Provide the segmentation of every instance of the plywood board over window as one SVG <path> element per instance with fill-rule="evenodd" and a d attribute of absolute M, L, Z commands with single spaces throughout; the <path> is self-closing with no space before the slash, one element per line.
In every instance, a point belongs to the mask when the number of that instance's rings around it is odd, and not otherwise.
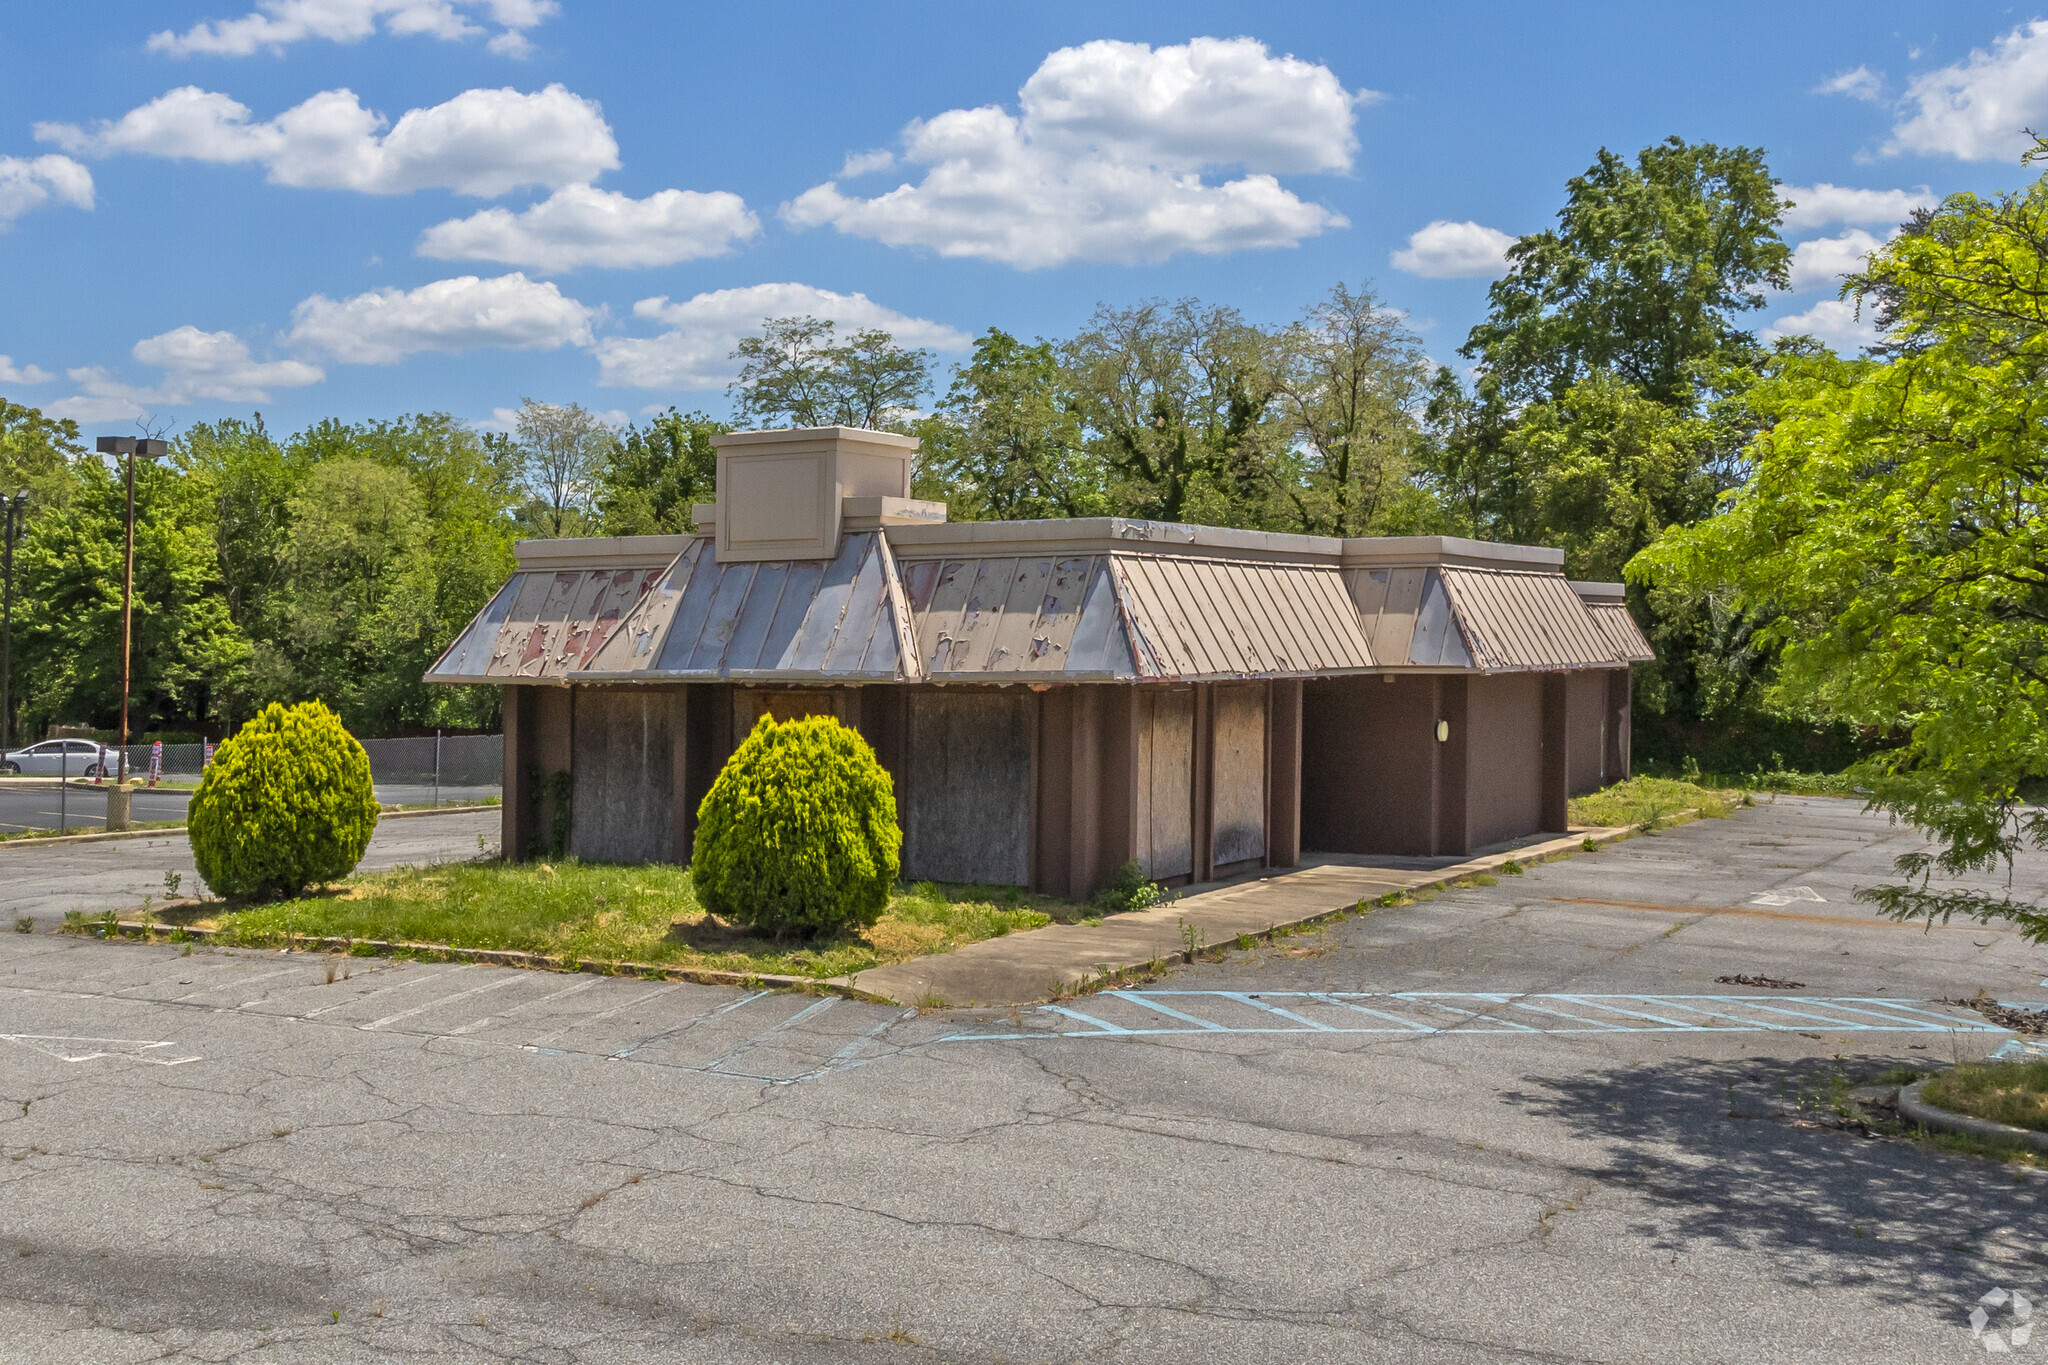
<path fill-rule="evenodd" d="M 1264 858 L 1266 851 L 1266 786 L 1267 686 L 1263 683 L 1217 685 L 1214 691 L 1213 861 L 1223 865 Z"/>
<path fill-rule="evenodd" d="M 673 723 L 676 694 L 669 689 L 623 688 L 573 688 L 572 742 L 573 746 L 569 853 L 585 860 L 619 862 L 675 860 Z"/>
<path fill-rule="evenodd" d="M 1192 795 L 1195 708 L 1193 690 L 1187 687 L 1146 687 L 1138 690 L 1137 820 L 1138 860 L 1149 878 L 1160 880 L 1192 874 Z"/>
<path fill-rule="evenodd" d="M 1021 689 L 975 690 L 918 693 L 910 699 L 904 873 L 906 879 L 1029 885 L 1035 695 Z"/>

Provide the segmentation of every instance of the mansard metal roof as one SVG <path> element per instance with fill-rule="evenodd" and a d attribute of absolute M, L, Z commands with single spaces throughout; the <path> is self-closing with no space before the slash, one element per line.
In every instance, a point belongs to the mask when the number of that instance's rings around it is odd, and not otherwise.
<path fill-rule="evenodd" d="M 1559 551 L 1439 538 L 1351 541 L 1118 519 L 896 526 L 845 533 L 833 559 L 720 564 L 712 535 L 521 543 L 520 569 L 426 675 L 431 682 L 689 681 L 700 680 L 846 682 L 1180 680 L 1314 677 L 1392 669 L 1491 672 L 1611 667 L 1650 655 L 1632 621 L 1607 622 L 1606 586 L 1568 583 Z"/>

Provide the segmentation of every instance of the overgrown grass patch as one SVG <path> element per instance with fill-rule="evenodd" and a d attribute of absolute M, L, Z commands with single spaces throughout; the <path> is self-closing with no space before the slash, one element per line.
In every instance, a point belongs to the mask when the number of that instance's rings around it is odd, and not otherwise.
<path fill-rule="evenodd" d="M 1732 792 L 1711 789 L 1690 781 L 1668 778 L 1636 777 L 1570 801 L 1568 811 L 1572 824 L 1612 827 L 1644 824 L 1653 828 L 1683 811 L 1697 811 L 1699 815 L 1718 818 L 1727 815 L 1736 798 Z"/>
<path fill-rule="evenodd" d="M 567 859 L 552 863 L 482 862 L 411 867 L 354 876 L 327 893 L 239 908 L 225 904 L 194 923 L 219 930 L 219 942 L 249 946 L 281 946 L 296 936 L 385 940 L 529 952 L 590 962 L 620 961 L 826 978 L 959 947 L 1078 914 L 1080 908 L 1013 888 L 927 884 L 899 886 L 876 925 L 827 939 L 777 941 L 707 914 L 697 902 L 687 869 L 665 864 L 611 865 Z"/>
<path fill-rule="evenodd" d="M 1928 1081 L 1920 1093 L 1929 1104 L 1950 1112 L 2048 1133 L 2048 1059 L 1966 1064 Z"/>

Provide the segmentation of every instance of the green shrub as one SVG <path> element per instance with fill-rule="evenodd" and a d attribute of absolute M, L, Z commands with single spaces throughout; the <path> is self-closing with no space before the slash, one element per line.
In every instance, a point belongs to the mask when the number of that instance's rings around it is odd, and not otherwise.
<path fill-rule="evenodd" d="M 308 886 L 345 877 L 362 857 L 379 815 L 367 755 L 333 712 L 317 701 L 289 707 L 274 703 L 220 745 L 189 802 L 188 831 L 198 871 L 214 894 L 298 896 Z"/>
<path fill-rule="evenodd" d="M 890 778 L 862 737 L 829 717 L 807 717 L 780 724 L 765 714 L 726 764 L 700 806 L 691 868 L 700 903 L 709 911 L 773 934 L 823 935 L 854 925 L 873 925 L 885 909 L 900 868 L 901 837 Z"/>

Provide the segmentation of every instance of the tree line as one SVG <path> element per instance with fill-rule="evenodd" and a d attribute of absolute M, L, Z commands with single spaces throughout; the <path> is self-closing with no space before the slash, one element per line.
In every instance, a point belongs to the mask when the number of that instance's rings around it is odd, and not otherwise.
<path fill-rule="evenodd" d="M 1761 151 L 1669 140 L 1630 159 L 1607 152 L 1568 185 L 1555 228 L 1519 239 L 1455 370 L 1429 362 L 1417 333 L 1364 282 L 1338 284 L 1285 325 L 1260 325 L 1229 305 L 1188 298 L 1101 306 L 1071 337 L 1025 340 L 992 326 L 949 374 L 887 333 L 808 317 L 770 318 L 737 348 L 730 422 L 678 409 L 616 430 L 582 407 L 525 400 L 514 433 L 479 432 L 441 413 L 354 424 L 326 421 L 280 439 L 256 416 L 195 425 L 174 436 L 171 458 L 139 475 L 135 695 L 146 728 L 196 730 L 230 725 L 269 702 L 322 698 L 364 735 L 496 724 L 494 690 L 424 687 L 419 675 L 511 570 L 518 537 L 686 532 L 694 503 L 712 500 L 715 434 L 730 427 L 839 424 L 904 431 L 921 439 L 915 492 L 948 502 L 953 519 L 1120 515 L 1335 536 L 1449 534 L 1563 546 L 1572 577 L 1610 579 L 1668 528 L 1700 522 L 1739 481 L 1759 419 L 1744 399 L 1778 355 L 1742 323 L 1787 276 L 1790 252 L 1778 233 L 1783 205 Z M 117 710 L 121 487 L 116 473 L 84 451 L 74 426 L 9 403 L 0 476 L 31 492 L 16 568 L 15 696 L 22 723 L 107 722 Z M 1631 587 L 1631 603 L 1661 655 L 1638 679 L 1639 753 L 1673 752 L 1713 735 L 1730 763 L 1837 759 L 1856 743 L 1847 727 L 1768 701 L 1774 650 L 1710 594 L 1651 583 Z"/>

